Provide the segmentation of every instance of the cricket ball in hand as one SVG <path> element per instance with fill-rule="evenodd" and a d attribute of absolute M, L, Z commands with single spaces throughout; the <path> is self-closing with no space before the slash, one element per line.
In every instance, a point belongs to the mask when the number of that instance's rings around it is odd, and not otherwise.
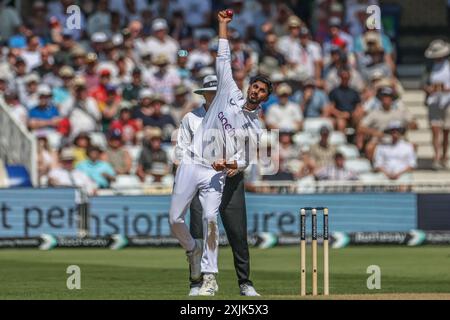
<path fill-rule="evenodd" d="M 227 10 L 226 11 L 226 15 L 230 18 L 232 18 L 234 14 L 233 10 L 229 9 Z"/>

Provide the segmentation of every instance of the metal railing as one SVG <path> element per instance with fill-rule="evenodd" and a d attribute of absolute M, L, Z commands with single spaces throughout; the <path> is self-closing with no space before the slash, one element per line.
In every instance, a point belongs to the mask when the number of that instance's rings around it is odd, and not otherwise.
<path fill-rule="evenodd" d="M 347 193 L 358 192 L 362 193 L 367 192 L 405 192 L 428 193 L 450 193 L 450 181 L 442 180 L 417 179 L 410 182 L 396 181 L 373 181 L 369 182 L 363 181 L 312 181 L 305 183 L 300 183 L 297 181 L 258 181 L 251 184 L 253 190 L 258 193 L 271 193 L 292 194 L 307 193 Z"/>
<path fill-rule="evenodd" d="M 444 193 L 450 193 L 450 181 L 442 180 L 443 181 L 424 179 L 409 182 L 389 181 L 364 182 L 362 181 L 312 181 L 305 183 L 301 183 L 298 181 L 259 181 L 249 184 L 247 190 L 252 193 L 271 194 L 319 194 L 342 193 L 363 193 L 386 192 Z M 123 195 L 170 195 L 172 191 L 172 187 L 165 184 L 154 183 L 150 184 L 144 184 L 140 187 L 118 188 L 98 191 L 98 195 L 102 196 Z"/>
<path fill-rule="evenodd" d="M 20 164 L 25 166 L 30 174 L 31 180 L 34 186 L 38 186 L 37 150 L 37 144 L 35 136 L 32 134 L 13 117 L 7 107 L 0 99 L 0 158 L 7 164 Z"/>

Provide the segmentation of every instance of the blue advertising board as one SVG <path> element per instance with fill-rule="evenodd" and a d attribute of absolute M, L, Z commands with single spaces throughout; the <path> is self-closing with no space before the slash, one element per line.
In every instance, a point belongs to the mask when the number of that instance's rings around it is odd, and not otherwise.
<path fill-rule="evenodd" d="M 19 189 L 0 189 L 0 238 L 17 237 L 29 238 L 30 237 L 38 236 L 44 233 L 54 234 L 67 236 L 76 235 L 78 223 L 74 189 Z"/>
<path fill-rule="evenodd" d="M 306 195 L 261 195 L 247 194 L 248 229 L 249 233 L 270 232 L 276 234 L 299 234 L 299 212 L 302 207 L 328 207 L 330 212 L 330 232 L 408 231 L 417 227 L 417 194 L 377 193 L 375 194 L 328 194 Z M 12 189 L 10 190 L 0 190 L 0 238 L 15 237 L 29 237 L 38 236 L 44 233 L 60 236 L 76 236 L 78 221 L 75 202 L 75 190 L 67 189 Z M 113 196 L 109 197 L 94 197 L 90 199 L 90 235 L 94 237 L 121 234 L 127 236 L 151 236 L 160 237 L 169 236 L 168 213 L 170 196 Z M 319 218 L 319 234 L 321 229 L 321 219 Z"/>

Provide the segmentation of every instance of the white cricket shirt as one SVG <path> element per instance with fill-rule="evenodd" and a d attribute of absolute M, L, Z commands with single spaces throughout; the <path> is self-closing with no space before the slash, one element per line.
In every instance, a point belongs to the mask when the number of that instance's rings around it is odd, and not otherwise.
<path fill-rule="evenodd" d="M 183 160 L 183 158 L 188 151 L 191 144 L 193 140 L 194 134 L 198 128 L 201 124 L 203 119 L 206 114 L 206 109 L 202 106 L 186 114 L 183 118 L 180 124 L 178 131 L 177 140 L 177 144 L 175 150 L 175 155 L 177 160 L 179 161 Z M 188 157 L 190 156 L 186 155 Z"/>
<path fill-rule="evenodd" d="M 194 157 L 194 162 L 210 166 L 214 161 L 224 159 L 230 162 L 237 160 L 239 170 L 247 167 L 249 163 L 256 160 L 256 151 L 260 136 L 262 131 L 258 115 L 260 110 L 248 111 L 243 109 L 245 105 L 246 101 L 243 94 L 238 87 L 233 78 L 231 66 L 231 54 L 228 40 L 224 39 L 219 39 L 219 43 L 218 54 L 216 62 L 216 69 L 218 81 L 218 87 L 216 96 L 205 116 L 199 128 L 194 134 L 193 142 L 189 148 Z"/>

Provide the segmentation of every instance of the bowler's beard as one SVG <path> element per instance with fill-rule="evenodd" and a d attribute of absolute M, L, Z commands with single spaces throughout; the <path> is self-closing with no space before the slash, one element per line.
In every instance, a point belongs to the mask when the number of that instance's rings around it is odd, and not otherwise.
<path fill-rule="evenodd" d="M 248 97 L 248 103 L 253 105 L 257 105 L 260 104 L 260 101 L 256 99 L 254 99 L 250 97 Z"/>

